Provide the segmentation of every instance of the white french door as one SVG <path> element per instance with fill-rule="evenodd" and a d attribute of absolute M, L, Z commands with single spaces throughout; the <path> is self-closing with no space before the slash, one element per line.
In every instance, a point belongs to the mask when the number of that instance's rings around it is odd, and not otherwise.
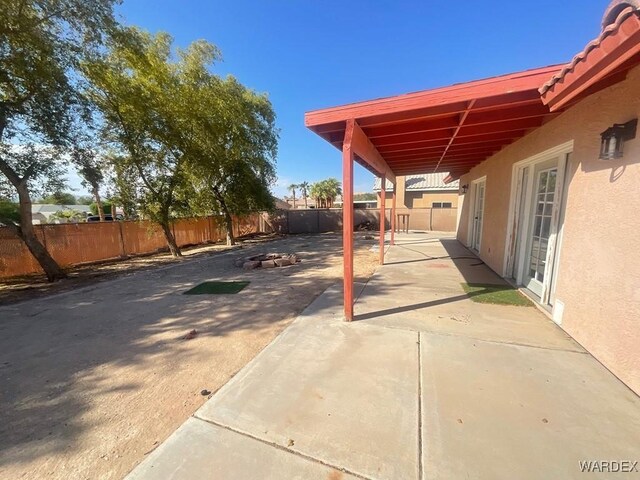
<path fill-rule="evenodd" d="M 486 184 L 486 181 L 481 181 L 475 184 L 474 201 L 474 206 L 472 226 L 472 236 L 471 247 L 476 251 L 480 251 L 482 231 L 484 212 L 484 208 Z"/>
<path fill-rule="evenodd" d="M 541 166 L 536 166 L 535 182 L 533 186 L 532 203 L 529 230 L 527 241 L 527 254 L 524 275 L 524 285 L 542 299 L 545 280 L 545 275 L 552 274 L 547 269 L 549 246 L 555 201 L 555 193 L 558 173 L 557 160 L 554 160 L 555 166 L 550 168 L 545 168 Z"/>
<path fill-rule="evenodd" d="M 551 305 L 553 297 L 550 293 L 557 272 L 555 259 L 558 248 L 558 235 L 560 212 L 564 189 L 564 176 L 568 153 L 557 154 L 520 165 L 515 173 L 518 184 L 514 208 L 514 222 L 517 228 L 513 262 L 513 276 L 518 284 L 525 287 L 538 297 L 543 305 Z"/>

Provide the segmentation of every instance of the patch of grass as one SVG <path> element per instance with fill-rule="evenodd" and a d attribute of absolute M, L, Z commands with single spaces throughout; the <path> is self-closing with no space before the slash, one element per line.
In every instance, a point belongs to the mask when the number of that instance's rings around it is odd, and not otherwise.
<path fill-rule="evenodd" d="M 204 282 L 183 293 L 187 295 L 212 294 L 236 294 L 245 288 L 251 282 L 247 281 L 236 281 L 230 282 L 211 281 L 207 282 Z"/>
<path fill-rule="evenodd" d="M 533 306 L 532 302 L 516 289 L 508 285 L 475 284 L 461 283 L 462 288 L 472 301 L 479 303 L 484 303 L 501 305 L 524 306 Z"/>

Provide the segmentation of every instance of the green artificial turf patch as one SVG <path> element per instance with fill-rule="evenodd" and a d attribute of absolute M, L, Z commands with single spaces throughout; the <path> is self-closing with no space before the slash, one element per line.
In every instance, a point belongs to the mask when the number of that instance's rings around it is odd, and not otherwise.
<path fill-rule="evenodd" d="M 473 284 L 461 283 L 462 287 L 472 301 L 480 303 L 496 304 L 501 305 L 526 306 L 533 306 L 532 302 L 516 289 L 508 285 Z"/>
<path fill-rule="evenodd" d="M 189 295 L 214 294 L 236 294 L 245 288 L 251 282 L 246 281 L 222 282 L 218 281 L 208 281 L 200 284 L 183 293 Z"/>

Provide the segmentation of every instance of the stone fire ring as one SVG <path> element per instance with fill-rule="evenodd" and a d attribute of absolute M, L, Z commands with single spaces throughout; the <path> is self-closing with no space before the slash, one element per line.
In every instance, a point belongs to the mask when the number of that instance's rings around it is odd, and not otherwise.
<path fill-rule="evenodd" d="M 259 268 L 269 268 L 282 267 L 296 264 L 301 261 L 296 254 L 278 254 L 273 253 L 269 254 L 261 254 L 250 257 L 242 258 L 235 260 L 236 267 L 241 267 L 246 270 L 251 270 Z"/>

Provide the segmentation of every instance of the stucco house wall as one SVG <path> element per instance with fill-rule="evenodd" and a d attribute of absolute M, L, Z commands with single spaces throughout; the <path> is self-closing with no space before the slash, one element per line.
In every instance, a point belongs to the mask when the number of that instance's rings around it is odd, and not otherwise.
<path fill-rule="evenodd" d="M 452 202 L 452 208 L 457 208 L 458 199 L 458 195 L 456 191 L 446 190 L 417 191 L 413 190 L 406 190 L 406 177 L 398 175 L 396 187 L 396 202 L 397 208 L 404 208 L 408 209 L 417 208 L 430 208 L 433 202 Z M 386 196 L 386 206 L 390 205 L 391 192 L 387 192 Z M 378 191 L 378 200 L 377 204 L 378 208 L 381 206 L 380 195 Z"/>
<path fill-rule="evenodd" d="M 622 160 L 599 161 L 600 134 L 615 123 L 623 123 L 640 116 L 640 66 L 629 72 L 626 80 L 590 96 L 543 126 L 524 137 L 476 167 L 460 179 L 462 186 L 486 175 L 484 222 L 479 255 L 493 270 L 502 275 L 504 268 L 513 164 L 572 140 L 574 145 L 567 171 L 569 176 L 563 234 L 557 274 L 556 298 L 565 304 L 561 326 L 634 391 L 640 394 L 640 245 L 640 137 L 626 143 Z M 458 239 L 468 246 L 470 194 L 460 196 L 460 212 Z"/>
<path fill-rule="evenodd" d="M 452 204 L 451 208 L 456 208 L 458 201 L 458 195 L 456 192 L 444 191 L 431 191 L 427 192 L 407 191 L 405 194 L 405 200 L 404 205 L 408 208 L 430 208 L 434 202 L 449 202 Z"/>

